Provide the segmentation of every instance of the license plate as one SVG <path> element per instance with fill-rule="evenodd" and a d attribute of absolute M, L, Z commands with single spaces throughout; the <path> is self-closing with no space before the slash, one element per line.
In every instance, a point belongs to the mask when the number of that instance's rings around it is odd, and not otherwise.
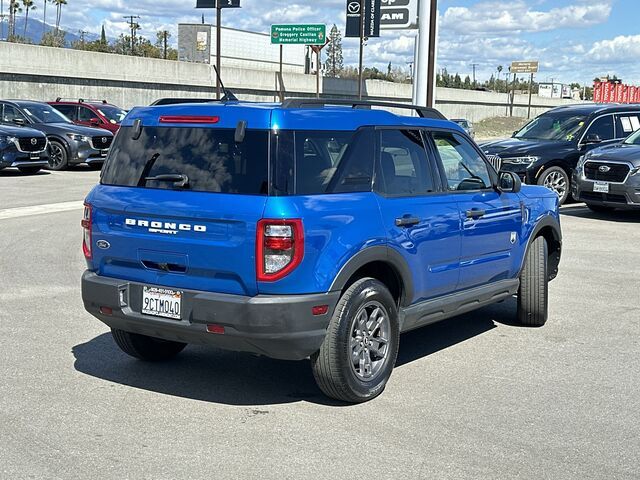
<path fill-rule="evenodd" d="M 30 154 L 30 159 L 33 160 L 38 160 L 40 159 L 40 155 L 38 154 L 32 154 L 31 156 Z"/>
<path fill-rule="evenodd" d="M 108 154 L 108 150 L 105 150 L 101 151 L 101 157 L 106 158 Z"/>
<path fill-rule="evenodd" d="M 142 313 L 149 315 L 180 320 L 181 318 L 181 308 L 182 292 L 161 288 L 144 286 L 142 300 Z"/>
<path fill-rule="evenodd" d="M 605 193 L 609 193 L 610 189 L 610 187 L 609 183 L 603 182 L 595 182 L 593 186 L 593 190 L 594 192 Z"/>

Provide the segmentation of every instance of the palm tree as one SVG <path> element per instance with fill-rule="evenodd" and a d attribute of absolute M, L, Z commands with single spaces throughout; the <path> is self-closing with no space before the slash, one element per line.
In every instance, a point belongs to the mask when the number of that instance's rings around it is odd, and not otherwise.
<path fill-rule="evenodd" d="M 46 33 L 47 27 L 46 23 L 47 13 L 47 4 L 48 4 L 50 0 L 43 0 L 43 38 Z"/>
<path fill-rule="evenodd" d="M 60 32 L 59 31 L 60 23 L 61 21 L 62 7 L 67 4 L 67 0 L 53 0 L 53 2 L 56 6 L 56 33 Z"/>
<path fill-rule="evenodd" d="M 22 12 L 22 9 L 19 3 L 19 0 L 10 0 L 9 5 L 9 37 L 15 37 L 16 21 L 16 14 Z"/>
<path fill-rule="evenodd" d="M 22 0 L 22 5 L 24 6 L 25 10 L 25 23 L 24 28 L 23 35 L 26 39 L 27 34 L 27 30 L 29 13 L 30 10 L 34 10 L 37 8 L 34 4 L 34 0 Z"/>

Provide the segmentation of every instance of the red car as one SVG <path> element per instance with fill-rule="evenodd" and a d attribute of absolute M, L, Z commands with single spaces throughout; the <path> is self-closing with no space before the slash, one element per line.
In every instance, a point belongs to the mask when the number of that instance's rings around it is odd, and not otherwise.
<path fill-rule="evenodd" d="M 122 121 L 128 112 L 123 109 L 108 103 L 104 100 L 100 101 L 88 100 L 69 101 L 59 98 L 54 102 L 47 102 L 70 119 L 75 124 L 91 127 L 100 128 L 110 131 L 115 134 L 119 129 Z"/>

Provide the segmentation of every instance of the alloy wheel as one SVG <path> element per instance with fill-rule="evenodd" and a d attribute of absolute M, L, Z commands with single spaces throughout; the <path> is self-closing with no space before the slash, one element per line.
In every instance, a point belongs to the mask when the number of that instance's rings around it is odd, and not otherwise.
<path fill-rule="evenodd" d="M 558 171 L 552 171 L 545 177 L 544 182 L 544 186 L 550 189 L 556 193 L 560 199 L 564 198 L 567 191 L 567 178 L 562 172 Z"/>
<path fill-rule="evenodd" d="M 350 343 L 351 353 L 351 367 L 357 378 L 364 381 L 370 381 L 376 378 L 384 368 L 389 356 L 390 322 L 388 313 L 384 306 L 375 300 L 365 304 L 356 314 L 351 327 L 351 339 Z"/>

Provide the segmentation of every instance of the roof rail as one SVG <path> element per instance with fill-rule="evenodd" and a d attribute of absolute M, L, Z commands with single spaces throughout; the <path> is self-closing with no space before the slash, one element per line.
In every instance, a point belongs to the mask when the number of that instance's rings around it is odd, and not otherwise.
<path fill-rule="evenodd" d="M 282 108 L 286 109 L 299 108 L 306 108 L 323 107 L 329 105 L 338 105 L 349 106 L 354 109 L 369 109 L 374 106 L 392 108 L 413 110 L 421 117 L 442 120 L 448 120 L 442 113 L 435 109 L 422 106 L 380 101 L 362 100 L 332 99 L 293 98 L 287 99 L 282 103 Z"/>
<path fill-rule="evenodd" d="M 213 99 L 193 98 L 161 98 L 152 103 L 151 106 L 172 105 L 191 103 L 207 103 L 220 102 L 220 100 Z"/>
<path fill-rule="evenodd" d="M 95 102 L 104 104 L 108 104 L 107 100 L 103 99 L 87 99 L 79 98 L 81 99 L 59 97 L 54 101 L 58 102 L 65 101 L 71 101 L 81 103 L 91 103 Z"/>

